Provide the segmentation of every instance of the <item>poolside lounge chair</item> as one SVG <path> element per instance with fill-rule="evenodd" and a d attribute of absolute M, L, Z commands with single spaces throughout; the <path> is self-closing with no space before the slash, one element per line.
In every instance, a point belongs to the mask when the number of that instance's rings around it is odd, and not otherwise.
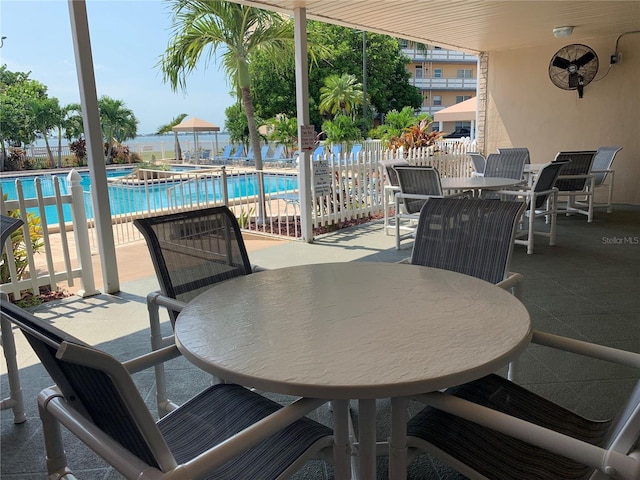
<path fill-rule="evenodd" d="M 137 219 L 133 223 L 142 233 L 149 249 L 160 288 L 160 292 L 152 292 L 147 297 L 150 320 L 151 342 L 152 351 L 158 350 L 174 342 L 174 336 L 163 337 L 160 326 L 159 311 L 160 306 L 167 308 L 172 326 L 184 304 L 214 284 L 241 275 L 246 275 L 259 268 L 251 266 L 236 216 L 225 205 L 197 210 Z M 167 398 L 163 367 L 159 365 L 156 369 L 157 404 L 160 415 L 175 409 L 176 405 Z"/>
<path fill-rule="evenodd" d="M 351 156 L 353 162 L 358 161 L 362 151 L 363 145 L 361 144 L 354 144 L 351 150 Z"/>
<path fill-rule="evenodd" d="M 73 478 L 65 453 L 60 425 L 64 427 L 126 478 L 202 478 L 230 479 L 247 478 L 277 479 L 291 475 L 312 457 L 332 451 L 333 439 L 332 430 L 303 416 L 324 404 L 324 400 L 300 399 L 285 407 L 243 387 L 233 384 L 220 384 L 209 387 L 156 423 L 130 375 L 177 357 L 181 355 L 175 345 L 122 363 L 113 357 L 86 344 L 16 306 L 2 302 L 1 318 L 20 328 L 56 385 L 45 389 L 37 396 L 46 448 L 46 462 L 49 478 Z"/>
<path fill-rule="evenodd" d="M 221 161 L 225 163 L 231 160 L 231 157 L 233 146 L 232 144 L 227 144 L 224 148 L 223 152 L 219 157 L 215 157 L 216 160 Z"/>
<path fill-rule="evenodd" d="M 236 148 L 232 155 L 231 154 L 230 160 L 235 163 L 236 162 L 244 159 L 244 146 L 241 144 L 236 147 Z"/>
<path fill-rule="evenodd" d="M 325 151 L 324 148 L 324 144 L 320 144 L 314 151 L 312 155 L 312 159 L 314 160 L 318 160 L 323 159 Z"/>
<path fill-rule="evenodd" d="M 15 342 L 11 326 L 9 322 L 1 317 L 0 322 L 1 341 L 7 368 L 7 373 L 9 388 L 9 396 L 0 400 L 0 409 L 4 410 L 12 408 L 14 417 L 14 423 L 18 424 L 26 421 L 23 396 L 16 357 L 16 351 Z M 12 217 L 7 215 L 0 215 L 0 257 L 5 252 L 5 245 L 10 239 L 12 234 L 22 227 L 24 223 L 21 219 Z M 5 294 L 0 292 L 0 301 L 7 304 L 9 300 Z"/>
<path fill-rule="evenodd" d="M 467 477 L 492 480 L 589 479 L 621 478 L 636 479 L 640 477 L 640 451 L 638 447 L 640 432 L 640 381 L 636 385 L 627 401 L 613 420 L 595 421 L 579 415 L 497 375 L 488 376 L 441 392 L 434 392 L 414 398 L 429 405 L 409 421 L 407 431 L 409 449 L 426 451 L 441 459 Z M 640 365 L 640 354 L 541 332 L 535 331 L 531 342 L 561 351 L 582 355 L 638 369 Z M 564 362 L 564 356 L 557 355 L 557 362 Z"/>

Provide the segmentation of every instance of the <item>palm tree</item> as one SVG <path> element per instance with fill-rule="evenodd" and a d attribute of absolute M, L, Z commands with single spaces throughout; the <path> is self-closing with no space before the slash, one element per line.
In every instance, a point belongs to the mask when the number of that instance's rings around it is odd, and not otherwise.
<path fill-rule="evenodd" d="M 111 163 L 113 148 L 113 142 L 121 143 L 137 135 L 137 119 L 131 110 L 127 108 L 122 100 L 113 99 L 107 96 L 102 96 L 98 102 L 98 106 L 100 114 L 102 132 L 104 139 L 107 144 L 107 163 Z"/>
<path fill-rule="evenodd" d="M 262 159 L 260 151 L 260 139 L 254 115 L 254 108 L 251 96 L 249 66 L 253 53 L 260 49 L 266 49 L 274 52 L 271 58 L 283 58 L 283 51 L 290 51 L 293 43 L 293 33 L 292 24 L 277 13 L 250 7 L 227 1 L 211 0 L 168 0 L 172 4 L 174 37 L 170 40 L 166 50 L 159 63 L 165 80 L 169 82 L 174 90 L 180 87 L 186 90 L 186 78 L 196 67 L 204 52 L 211 60 L 220 48 L 222 65 L 241 99 L 248 124 L 251 143 L 259 179 L 259 223 L 264 221 L 264 185 L 262 179 Z"/>
<path fill-rule="evenodd" d="M 175 117 L 170 123 L 163 125 L 159 127 L 156 133 L 158 135 L 171 132 L 175 133 L 174 134 L 174 154 L 176 160 L 182 160 L 182 154 L 178 137 L 178 133 L 172 131 L 173 127 L 181 123 L 189 114 L 184 113 Z"/>
<path fill-rule="evenodd" d="M 28 101 L 28 107 L 33 117 L 37 129 L 43 136 L 46 145 L 47 153 L 51 166 L 55 163 L 53 155 L 50 148 L 48 137 L 48 132 L 58 125 L 61 110 L 58 99 L 54 97 L 52 98 L 44 97 L 46 98 L 33 98 Z"/>
<path fill-rule="evenodd" d="M 297 143 L 298 139 L 298 134 L 297 117 L 290 118 L 285 115 L 280 115 L 267 121 L 267 124 L 272 130 L 269 135 L 269 139 L 277 143 L 282 144 L 286 147 L 286 154 L 288 157 Z"/>
<path fill-rule="evenodd" d="M 341 76 L 335 75 L 331 75 L 325 79 L 325 85 L 320 88 L 320 101 L 319 108 L 321 113 L 329 113 L 332 117 L 340 113 L 346 116 L 353 112 L 356 106 L 363 104 L 363 85 L 359 83 L 354 75 L 345 73 Z"/>

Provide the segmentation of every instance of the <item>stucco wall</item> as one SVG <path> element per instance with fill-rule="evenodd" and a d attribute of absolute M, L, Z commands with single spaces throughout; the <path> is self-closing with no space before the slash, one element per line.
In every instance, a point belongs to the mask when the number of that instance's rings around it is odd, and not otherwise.
<path fill-rule="evenodd" d="M 530 149 L 532 163 L 544 163 L 552 160 L 557 152 L 563 150 L 596 150 L 599 146 L 618 145 L 623 147 L 614 161 L 615 175 L 614 203 L 640 204 L 640 34 L 628 34 L 620 39 L 618 50 L 623 56 L 622 62 L 611 67 L 606 77 L 602 78 L 609 68 L 609 58 L 614 53 L 616 36 L 595 38 L 578 42 L 567 39 L 558 39 L 545 46 L 504 52 L 490 52 L 487 82 L 487 113 L 485 153 L 495 152 L 498 147 L 526 147 Z M 548 77 L 549 62 L 556 51 L 570 43 L 583 43 L 594 49 L 599 58 L 600 68 L 595 81 L 585 87 L 583 99 L 579 99 L 577 91 L 562 90 L 554 85 Z"/>

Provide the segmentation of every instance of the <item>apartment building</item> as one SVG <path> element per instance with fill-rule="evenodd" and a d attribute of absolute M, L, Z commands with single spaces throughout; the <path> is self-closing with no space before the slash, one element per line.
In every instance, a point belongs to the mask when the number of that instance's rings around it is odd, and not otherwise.
<path fill-rule="evenodd" d="M 433 116 L 438 111 L 461 102 L 475 96 L 477 87 L 477 56 L 457 51 L 446 50 L 436 46 L 420 44 L 405 40 L 401 40 L 401 50 L 410 60 L 406 67 L 411 76 L 410 83 L 419 88 L 423 96 L 423 102 L 421 111 Z M 471 121 L 464 120 L 453 122 L 446 122 L 441 126 L 434 123 L 434 129 L 441 129 L 450 134 L 454 132 L 460 135 L 471 131 Z"/>

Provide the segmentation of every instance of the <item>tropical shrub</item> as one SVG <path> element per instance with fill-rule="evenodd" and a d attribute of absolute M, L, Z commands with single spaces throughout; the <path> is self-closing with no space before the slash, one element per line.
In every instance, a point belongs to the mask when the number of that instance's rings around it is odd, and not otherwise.
<path fill-rule="evenodd" d="M 346 143 L 351 144 L 355 141 L 362 139 L 362 133 L 358 125 L 358 122 L 351 117 L 346 115 L 338 114 L 334 118 L 323 123 L 322 128 L 323 132 L 326 136 L 327 142 L 334 144 Z"/>
<path fill-rule="evenodd" d="M 28 263 L 27 250 L 23 230 L 21 227 L 11 235 L 11 241 L 12 249 L 15 261 L 17 280 L 21 280 L 25 276 L 25 272 L 28 267 Z M 29 240 L 34 253 L 38 253 L 43 249 L 44 245 L 40 217 L 33 213 L 27 213 L 27 223 L 29 234 Z M 11 280 L 8 259 L 6 251 L 2 256 L 2 261 L 0 265 L 0 283 L 6 283 Z M 7 215 L 15 218 L 19 218 L 19 211 L 8 211 Z M 7 196 L 5 193 L 5 201 Z"/>
<path fill-rule="evenodd" d="M 80 138 L 80 139 L 70 143 L 69 144 L 70 151 L 74 154 L 75 158 L 75 162 L 77 166 L 83 166 L 87 164 L 86 143 L 84 139 Z"/>
<path fill-rule="evenodd" d="M 431 129 L 432 121 L 428 118 L 424 118 L 415 124 L 403 130 L 399 137 L 393 137 L 389 139 L 389 146 L 392 148 L 398 148 L 402 147 L 406 150 L 410 148 L 416 148 L 427 147 L 435 144 L 437 140 L 441 139 L 444 132 L 438 131 L 434 131 Z"/>

